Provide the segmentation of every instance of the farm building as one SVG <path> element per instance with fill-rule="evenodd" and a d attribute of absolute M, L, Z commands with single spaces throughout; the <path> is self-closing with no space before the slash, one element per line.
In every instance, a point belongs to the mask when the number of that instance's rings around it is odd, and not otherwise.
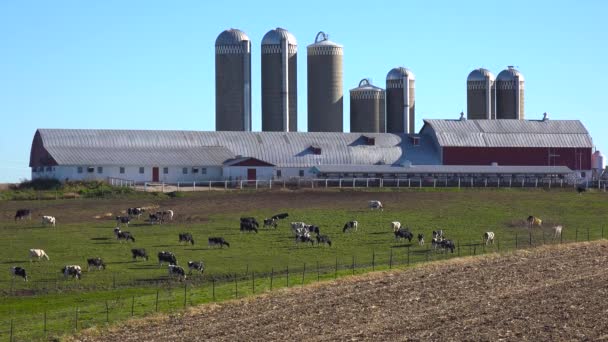
<path fill-rule="evenodd" d="M 579 121 L 467 120 L 427 120 L 419 134 L 391 133 L 293 132 L 230 132 L 115 130 L 40 129 L 34 135 L 30 158 L 33 178 L 56 178 L 60 180 L 77 180 L 88 179 L 107 180 L 111 178 L 140 182 L 203 182 L 213 180 L 258 180 L 324 177 L 397 177 L 424 174 L 428 176 L 445 175 L 497 174 L 514 176 L 520 174 L 587 177 L 590 173 L 592 141 L 586 129 Z"/>

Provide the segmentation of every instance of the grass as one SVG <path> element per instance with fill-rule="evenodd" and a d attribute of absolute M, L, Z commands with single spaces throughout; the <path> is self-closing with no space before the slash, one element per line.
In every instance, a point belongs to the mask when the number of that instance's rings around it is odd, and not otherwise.
<path fill-rule="evenodd" d="M 395 193 L 399 200 L 384 203 L 387 208 L 384 212 L 364 210 L 356 197 L 360 191 L 342 191 L 337 195 L 343 200 L 333 203 L 322 200 L 328 193 L 318 192 L 320 206 L 315 207 L 261 203 L 252 210 L 238 210 L 239 200 L 246 196 L 256 199 L 257 194 L 190 194 L 184 199 L 195 213 L 204 212 L 207 201 L 225 201 L 226 205 L 236 203 L 231 212 L 209 212 L 205 222 L 168 224 L 151 226 L 137 221 L 127 229 L 135 235 L 136 243 L 118 243 L 113 236 L 114 220 L 102 221 L 83 218 L 74 223 L 59 224 L 57 228 L 42 228 L 37 223 L 0 220 L 0 261 L 7 268 L 12 265 L 25 266 L 32 281 L 11 280 L 7 272 L 0 272 L 0 335 L 7 334 L 11 318 L 19 323 L 20 335 L 25 339 L 36 337 L 43 331 L 43 315 L 47 311 L 47 331 L 61 332 L 74 328 L 78 309 L 80 327 L 124 319 L 131 316 L 131 305 L 135 315 L 156 312 L 157 289 L 159 294 L 159 312 L 181 308 L 184 304 L 184 283 L 168 280 L 165 267 L 159 269 L 155 254 L 162 249 L 176 253 L 181 266 L 189 260 L 203 260 L 207 267 L 204 277 L 197 275 L 190 277 L 186 285 L 186 305 L 193 305 L 213 301 L 212 279 L 215 279 L 215 300 L 246 296 L 253 292 L 252 282 L 257 293 L 270 289 L 270 273 L 274 273 L 273 288 L 287 286 L 287 267 L 290 271 L 289 286 L 301 284 L 304 266 L 304 283 L 351 274 L 353 258 L 357 273 L 444 258 L 446 255 L 428 251 L 432 229 L 443 229 L 448 237 L 458 243 L 459 249 L 456 254 L 469 255 L 528 246 L 552 242 L 549 230 L 535 230 L 531 237 L 522 226 L 524 218 L 532 213 L 545 221 L 545 227 L 557 223 L 564 225 L 564 242 L 602 239 L 608 205 L 606 193 L 588 193 L 583 196 L 563 191 L 466 191 L 457 192 L 410 191 Z M 330 235 L 333 244 L 332 248 L 295 245 L 287 224 L 291 221 L 302 221 L 319 225 L 323 234 Z M 260 230 L 259 234 L 238 232 L 239 216 L 256 216 L 259 220 L 279 212 L 289 212 L 290 216 L 275 230 Z M 64 264 L 86 265 L 86 258 L 101 256 L 108 265 L 108 270 L 85 272 L 82 281 L 65 280 L 59 272 Z M 415 233 L 423 233 L 428 241 L 426 246 L 395 240 L 390 227 L 390 221 L 399 221 Z M 26 252 L 31 248 L 44 248 L 52 260 L 29 263 Z M 81 203 L 82 210 L 104 212 L 109 200 L 88 200 Z M 232 244 L 230 248 L 208 248 L 205 240 L 210 236 L 222 236 Z M 147 261 L 131 262 L 130 248 L 146 248 L 151 258 Z M 496 232 L 497 244 L 487 248 L 481 245 L 481 237 L 484 231 Z M 197 242 L 194 246 L 177 244 L 177 235 L 181 232 L 191 232 Z M 342 234 L 342 225 L 351 218 L 359 221 L 359 232 Z M 317 262 L 321 271 L 317 275 Z"/>

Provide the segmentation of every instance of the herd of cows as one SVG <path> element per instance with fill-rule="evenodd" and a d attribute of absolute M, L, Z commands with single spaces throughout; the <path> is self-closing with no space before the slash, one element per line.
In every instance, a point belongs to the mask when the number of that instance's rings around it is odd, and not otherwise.
<path fill-rule="evenodd" d="M 296 244 L 300 243 L 332 246 L 332 242 L 329 236 L 322 234 L 319 226 L 300 222 L 291 222 L 290 226 Z M 113 231 L 117 241 L 136 242 L 135 237 L 130 232 L 121 230 L 120 224 L 128 226 L 131 220 L 139 219 L 146 210 L 143 208 L 130 208 L 126 209 L 127 216 L 116 216 L 117 225 Z M 186 272 L 178 263 L 176 255 L 169 251 L 159 251 L 157 257 L 160 268 L 164 263 L 168 264 L 168 271 L 169 277 L 176 277 L 181 280 L 186 280 Z M 431 245 L 433 249 L 454 253 L 455 245 L 453 240 L 446 238 L 443 230 L 432 230 Z M 396 240 L 407 239 L 410 243 L 414 238 L 414 234 L 409 227 L 402 227 L 400 222 L 394 220 L 390 224 Z M 173 220 L 174 212 L 170 210 L 153 212 L 148 215 L 148 222 L 161 224 L 167 221 Z M 258 233 L 260 225 L 255 217 L 240 217 L 240 231 Z M 65 265 L 60 271 L 66 278 L 82 279 L 82 267 L 78 265 Z M 276 229 L 280 221 L 289 217 L 289 213 L 282 213 L 263 220 L 263 227 Z M 29 256 L 30 262 L 34 260 L 51 260 L 43 249 L 29 249 Z M 222 237 L 208 237 L 208 247 L 230 247 L 230 243 Z M 88 271 L 92 268 L 99 270 L 105 269 L 106 265 L 100 257 L 87 258 Z M 205 264 L 201 261 L 195 261 L 191 260 L 186 263 L 190 274 L 194 271 L 204 274 Z M 21 277 L 26 282 L 28 278 L 26 270 L 20 266 L 13 266 L 9 268 L 12 277 Z M 149 257 L 147 251 L 143 248 L 132 248 L 131 252 L 133 261 L 141 258 L 147 261 Z M 345 223 L 342 230 L 343 233 L 357 232 L 359 224 L 355 219 Z M 178 242 L 194 245 L 195 241 L 192 234 L 188 232 L 178 234 Z M 18 209 L 15 215 L 15 220 L 31 219 L 32 213 L 31 209 Z M 528 228 L 542 227 L 542 219 L 530 215 L 526 220 Z M 496 237 L 494 232 L 488 231 L 483 234 L 483 241 L 486 245 L 493 244 Z M 381 201 L 373 200 L 368 202 L 368 209 L 384 211 Z M 55 216 L 42 216 L 42 224 L 56 226 Z M 562 225 L 552 227 L 554 239 L 562 236 Z M 417 238 L 419 246 L 425 245 L 424 234 L 418 233 Z"/>

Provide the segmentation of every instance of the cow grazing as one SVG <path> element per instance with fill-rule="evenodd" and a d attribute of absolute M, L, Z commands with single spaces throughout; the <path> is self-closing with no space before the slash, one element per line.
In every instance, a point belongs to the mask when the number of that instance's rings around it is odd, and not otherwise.
<path fill-rule="evenodd" d="M 51 216 L 42 216 L 42 224 L 43 226 L 50 225 L 53 227 L 57 226 L 56 225 L 56 221 L 55 217 Z"/>
<path fill-rule="evenodd" d="M 181 280 L 185 280 L 186 279 L 186 275 L 184 270 L 182 267 L 175 265 L 170 264 L 168 267 L 168 271 L 169 277 L 176 277 Z"/>
<path fill-rule="evenodd" d="M 370 200 L 368 203 L 368 207 L 371 209 L 369 210 L 378 209 L 382 211 L 383 211 L 383 206 L 381 202 L 377 200 Z"/>
<path fill-rule="evenodd" d="M 271 219 L 278 220 L 287 218 L 289 216 L 288 213 L 282 213 L 275 215 L 271 217 Z"/>
<path fill-rule="evenodd" d="M 302 222 L 292 222 L 290 223 L 292 231 L 294 231 L 294 232 L 298 229 L 307 227 L 308 225 L 306 223 Z"/>
<path fill-rule="evenodd" d="M 553 230 L 553 239 L 556 239 L 561 238 L 562 231 L 563 227 L 562 225 L 557 225 L 552 228 Z"/>
<path fill-rule="evenodd" d="M 454 253 L 455 245 L 453 241 L 451 240 L 447 240 L 447 239 L 439 242 L 439 247 L 444 249 L 445 253 L 446 252 L 449 250 L 452 252 L 450 253 Z"/>
<path fill-rule="evenodd" d="M 323 244 L 327 244 L 330 248 L 332 244 L 332 243 L 330 239 L 327 235 L 317 235 L 316 237 L 317 243 L 318 245 Z"/>
<path fill-rule="evenodd" d="M 485 244 L 485 245 L 492 244 L 493 244 L 495 236 L 495 233 L 493 232 L 485 232 L 483 236 L 483 240 Z"/>
<path fill-rule="evenodd" d="M 135 207 L 137 208 L 128 208 L 127 211 L 127 215 L 130 217 L 136 217 L 139 219 L 145 210 L 146 209 L 144 209 L 140 207 Z"/>
<path fill-rule="evenodd" d="M 95 257 L 97 258 L 91 258 L 87 259 L 88 269 L 86 270 L 90 270 L 93 266 L 93 268 L 97 268 L 99 270 L 104 269 L 105 271 L 106 266 L 102 259 L 99 257 Z"/>
<path fill-rule="evenodd" d="M 432 238 L 434 238 L 440 241 L 444 239 L 444 234 L 443 230 L 434 230 L 432 233 Z"/>
<path fill-rule="evenodd" d="M 211 247 L 217 246 L 219 245 L 222 249 L 224 245 L 228 247 L 230 247 L 230 244 L 226 241 L 225 241 L 223 237 L 209 237 L 208 240 L 208 245 Z"/>
<path fill-rule="evenodd" d="M 179 243 L 183 242 L 190 243 L 192 246 L 195 243 L 191 233 L 180 233 L 179 236 Z"/>
<path fill-rule="evenodd" d="M 582 193 L 587 191 L 587 188 L 583 185 L 578 185 L 576 188 L 577 192 L 579 195 L 582 194 Z"/>
<path fill-rule="evenodd" d="M 393 221 L 395 222 L 391 222 L 391 227 L 393 231 L 393 232 L 397 232 L 401 227 L 401 223 L 397 221 Z"/>
<path fill-rule="evenodd" d="M 44 250 L 40 249 L 30 249 L 29 252 L 30 263 L 34 258 L 40 260 L 43 258 L 47 259 L 45 260 L 50 260 L 49 256 L 46 254 Z"/>
<path fill-rule="evenodd" d="M 62 268 L 61 273 L 63 273 L 64 277 L 65 278 L 72 277 L 80 280 L 82 276 L 82 270 L 80 266 L 78 265 L 67 265 Z"/>
<path fill-rule="evenodd" d="M 202 275 L 204 273 L 205 267 L 204 263 L 201 261 L 196 262 L 194 261 L 188 261 L 189 274 L 191 274 L 193 270 L 199 271 Z"/>
<path fill-rule="evenodd" d="M 162 266 L 163 262 L 167 262 L 170 265 L 177 265 L 177 260 L 175 255 L 171 252 L 166 251 L 162 251 L 158 253 L 159 267 Z"/>
<path fill-rule="evenodd" d="M 301 236 L 306 236 L 310 237 L 310 233 L 307 227 L 302 227 L 300 228 L 296 228 L 294 231 L 294 233 L 296 237 Z"/>
<path fill-rule="evenodd" d="M 164 222 L 164 220 L 167 220 L 172 221 L 173 219 L 174 214 L 173 210 L 166 210 L 161 212 L 160 212 Z"/>
<path fill-rule="evenodd" d="M 31 217 L 32 213 L 30 209 L 18 209 L 16 212 L 14 219 L 15 221 L 20 220 L 27 219 L 31 220 Z"/>
<path fill-rule="evenodd" d="M 542 220 L 539 218 L 533 216 L 529 216 L 526 221 L 528 225 L 528 228 L 537 227 L 542 227 Z"/>
<path fill-rule="evenodd" d="M 418 239 L 418 243 L 420 246 L 424 245 L 424 235 L 420 233 L 419 233 L 417 237 Z"/>
<path fill-rule="evenodd" d="M 354 220 L 346 222 L 343 228 L 343 233 L 347 232 L 348 231 L 357 231 L 358 227 L 358 222 Z"/>
<path fill-rule="evenodd" d="M 146 250 L 142 248 L 138 249 L 131 249 L 132 255 L 133 260 L 137 260 L 138 257 L 144 258 L 147 262 L 148 258 L 148 256 Z"/>
<path fill-rule="evenodd" d="M 314 225 L 307 225 L 309 226 L 305 227 L 310 233 L 314 233 L 314 234 L 318 235 L 320 234 L 320 230 L 318 226 Z"/>
<path fill-rule="evenodd" d="M 153 213 L 149 214 L 149 223 L 152 224 L 156 223 L 161 224 L 163 223 L 163 220 L 162 215 L 161 215 L 158 213 L 151 214 Z"/>
<path fill-rule="evenodd" d="M 413 238 L 413 233 L 406 228 L 407 229 L 400 229 L 394 232 L 395 238 L 396 239 L 407 239 L 410 243 Z"/>
<path fill-rule="evenodd" d="M 278 219 L 272 218 L 268 218 L 264 219 L 264 228 L 274 228 L 276 229 L 278 225 Z"/>
<path fill-rule="evenodd" d="M 254 231 L 252 232 L 258 233 L 258 228 L 257 221 L 252 221 L 244 220 L 246 221 L 241 220 L 240 225 L 240 231 L 243 232 L 249 232 Z"/>
<path fill-rule="evenodd" d="M 298 243 L 311 243 L 311 245 L 314 245 L 314 241 L 309 234 L 307 235 L 297 235 L 295 238 L 295 242 Z"/>
<path fill-rule="evenodd" d="M 13 278 L 17 276 L 22 277 L 24 281 L 28 281 L 27 276 L 25 269 L 21 267 L 17 266 L 12 266 L 14 267 L 10 267 L 10 274 Z"/>
<path fill-rule="evenodd" d="M 131 233 L 126 231 L 121 231 L 120 227 L 116 227 L 115 229 L 114 227 L 114 233 L 116 237 L 119 241 L 123 240 L 127 241 L 132 240 L 130 241 L 135 242 L 135 240 Z"/>
<path fill-rule="evenodd" d="M 245 222 L 249 223 L 256 228 L 259 228 L 259 224 L 257 220 L 253 217 L 242 217 L 240 218 L 241 224 L 244 222 Z"/>
<path fill-rule="evenodd" d="M 128 227 L 128 226 L 130 222 L 130 217 L 128 216 L 116 216 L 116 219 L 117 225 L 124 224 Z"/>

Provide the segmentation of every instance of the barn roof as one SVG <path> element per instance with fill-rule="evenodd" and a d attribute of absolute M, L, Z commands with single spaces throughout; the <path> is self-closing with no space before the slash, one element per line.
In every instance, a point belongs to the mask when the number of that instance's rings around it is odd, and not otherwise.
<path fill-rule="evenodd" d="M 321 165 L 313 167 L 317 172 L 324 173 L 374 173 L 397 174 L 454 174 L 458 173 L 465 174 L 566 174 L 573 173 L 571 169 L 565 166 L 523 166 L 479 165 L 423 165 L 401 166 L 379 165 L 358 166 L 348 165 Z"/>
<path fill-rule="evenodd" d="M 452 120 L 432 120 L 426 119 L 420 134 L 427 133 L 431 129 L 441 147 L 524 147 L 589 148 L 593 147 L 592 139 L 583 124 L 578 120 Z"/>
<path fill-rule="evenodd" d="M 35 152 L 41 145 L 58 165 L 138 165 L 142 166 L 159 165 L 221 165 L 230 158 L 253 157 L 281 167 L 309 167 L 313 165 L 330 164 L 399 164 L 408 159 L 414 163 L 439 164 L 439 156 L 429 144 L 414 147 L 406 134 L 372 133 L 308 132 L 220 132 L 145 130 L 95 130 L 73 129 L 39 129 L 34 140 L 30 162 L 30 166 L 46 165 L 36 157 Z M 321 155 L 314 154 L 309 146 L 317 146 L 321 148 Z M 363 135 L 375 138 L 374 145 L 368 145 Z"/>

